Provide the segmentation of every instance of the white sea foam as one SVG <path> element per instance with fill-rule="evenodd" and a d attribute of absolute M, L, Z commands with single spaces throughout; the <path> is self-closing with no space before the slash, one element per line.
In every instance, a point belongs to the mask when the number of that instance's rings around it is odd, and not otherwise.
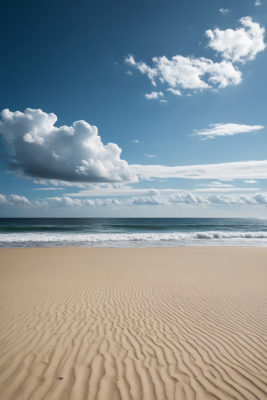
<path fill-rule="evenodd" d="M 55 234 L 51 233 L 38 233 L 40 234 L 24 233 L 0 234 L 0 244 L 17 242 L 15 243 L 56 243 L 64 245 L 66 243 L 72 243 L 73 246 L 76 243 L 92 244 L 94 245 L 104 243 L 117 242 L 121 243 L 126 242 L 143 242 L 145 247 L 146 246 L 145 242 L 175 242 L 186 245 L 186 242 L 198 241 L 199 240 L 208 242 L 217 240 L 230 242 L 233 240 L 238 240 L 243 239 L 247 240 L 251 239 L 255 240 L 260 239 L 266 240 L 266 246 L 267 244 L 267 232 L 240 232 L 210 231 L 205 232 L 199 232 L 183 233 L 179 232 L 171 233 L 121 233 L 117 234 L 113 233 L 104 234 L 75 234 L 59 233 Z M 126 244 L 121 246 L 126 248 Z"/>

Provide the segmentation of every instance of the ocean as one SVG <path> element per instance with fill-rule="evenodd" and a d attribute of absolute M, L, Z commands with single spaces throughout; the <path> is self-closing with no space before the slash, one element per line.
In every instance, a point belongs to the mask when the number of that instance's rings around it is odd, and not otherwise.
<path fill-rule="evenodd" d="M 24 218 L 1 218 L 0 223 L 0 248 L 21 247 L 118 247 L 124 248 L 143 247 L 168 247 L 191 246 L 267 246 L 267 219 L 207 218 Z"/>

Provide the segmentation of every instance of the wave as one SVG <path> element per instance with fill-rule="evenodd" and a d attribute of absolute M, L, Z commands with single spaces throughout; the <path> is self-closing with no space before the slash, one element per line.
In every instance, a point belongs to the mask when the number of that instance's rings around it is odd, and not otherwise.
<path fill-rule="evenodd" d="M 177 241 L 203 240 L 210 241 L 214 240 L 247 239 L 267 239 L 267 232 L 241 232 L 243 231 L 236 232 L 209 231 L 203 232 L 182 233 L 178 232 L 172 233 L 126 233 L 92 234 L 88 233 L 80 234 L 68 234 L 64 233 L 60 234 L 46 233 L 34 234 L 26 233 L 20 234 L 16 233 L 10 234 L 0 234 L 0 243 L 21 242 L 32 242 L 30 243 L 39 242 L 62 242 L 60 243 L 69 242 L 73 243 L 78 242 L 90 243 L 105 242 L 151 242 Z"/>

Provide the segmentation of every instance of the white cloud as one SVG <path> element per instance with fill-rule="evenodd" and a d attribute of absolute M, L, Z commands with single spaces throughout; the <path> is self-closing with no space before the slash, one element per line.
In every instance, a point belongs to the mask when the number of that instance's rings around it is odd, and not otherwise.
<path fill-rule="evenodd" d="M 169 197 L 169 201 L 173 203 L 178 203 L 195 204 L 205 204 L 209 202 L 205 199 L 199 196 L 197 196 L 189 192 L 190 193 L 183 194 L 179 194 L 172 196 Z"/>
<path fill-rule="evenodd" d="M 167 200 L 159 196 L 155 196 L 149 197 L 143 196 L 141 197 L 136 197 L 127 202 L 129 203 L 127 204 L 134 205 L 167 205 L 169 204 Z"/>
<path fill-rule="evenodd" d="M 135 67 L 140 70 L 141 73 L 143 74 L 147 74 L 153 85 L 156 86 L 154 79 L 157 75 L 157 71 L 155 68 L 151 68 L 148 66 L 143 62 L 138 62 L 136 63 L 133 56 L 131 55 L 129 55 L 129 56 L 125 58 L 125 62 L 130 65 Z"/>
<path fill-rule="evenodd" d="M 15 195 L 4 195 L 0 194 L 0 204 L 2 204 L 10 206 L 28 206 L 31 204 L 28 199 L 23 196 Z"/>
<path fill-rule="evenodd" d="M 26 109 L 24 113 L 20 112 L 11 112 L 6 109 L 1 112 L 0 131 L 7 149 L 13 160 L 10 165 L 16 173 L 22 176 L 44 179 L 52 179 L 73 182 L 115 182 L 138 181 L 133 169 L 125 161 L 120 159 L 121 149 L 114 143 L 103 144 L 96 128 L 83 121 L 75 121 L 72 127 L 62 126 L 58 128 L 54 126 L 57 119 L 56 115 L 52 113 L 48 114 L 40 110 Z"/>
<path fill-rule="evenodd" d="M 220 187 L 216 186 L 218 187 L 212 187 L 200 189 L 194 189 L 194 192 L 243 192 L 257 191 L 261 189 L 257 188 L 246 188 L 224 187 Z"/>
<path fill-rule="evenodd" d="M 258 181 L 254 180 L 250 179 L 252 180 L 246 180 L 243 182 L 251 184 L 258 183 Z"/>
<path fill-rule="evenodd" d="M 223 8 L 219 9 L 219 11 L 224 15 L 229 13 L 230 11 L 230 10 Z"/>
<path fill-rule="evenodd" d="M 134 197 L 126 201 L 122 202 L 114 198 L 98 199 L 100 198 L 93 199 L 91 198 L 83 200 L 70 198 L 69 196 L 48 198 L 44 201 L 36 201 L 32 203 L 26 198 L 24 196 L 12 195 L 8 196 L 0 194 L 0 206 L 15 207 L 25 207 L 25 206 L 37 208 L 65 208 L 74 207 L 78 208 L 91 207 L 119 207 L 155 205 L 162 206 L 172 206 L 176 204 L 199 205 L 208 205 L 215 204 L 230 205 L 232 204 L 263 205 L 267 204 L 267 193 L 257 193 L 253 196 L 243 195 L 239 196 L 227 195 L 216 195 L 214 194 L 204 198 L 188 192 L 167 197 L 161 197 L 159 191 L 150 188 L 149 196 L 144 196 Z"/>
<path fill-rule="evenodd" d="M 218 85 L 219 88 L 223 88 L 229 85 L 235 85 L 241 83 L 241 72 L 231 64 L 231 62 L 223 60 L 221 63 L 215 63 L 211 60 L 203 57 L 196 59 L 193 57 L 184 57 L 180 55 L 176 55 L 170 60 L 165 57 L 154 57 L 153 61 L 155 65 L 153 77 L 152 79 L 148 73 L 148 76 L 155 85 L 155 78 L 158 77 L 162 83 L 167 82 L 173 89 L 180 90 L 176 88 L 189 89 L 196 89 L 200 90 L 207 89 L 211 89 L 213 85 Z M 207 82 L 202 79 L 207 76 L 208 77 Z M 136 62 L 133 66 L 137 66 Z"/>
<path fill-rule="evenodd" d="M 255 5 L 256 6 L 260 6 L 261 4 L 260 0 L 256 0 Z"/>
<path fill-rule="evenodd" d="M 165 95 L 160 91 L 161 92 L 152 92 L 151 94 L 147 94 L 143 95 L 147 98 L 145 99 L 159 99 L 157 98 L 161 97 Z"/>
<path fill-rule="evenodd" d="M 153 158 L 158 157 L 156 155 L 148 154 L 144 154 L 146 157 Z"/>
<path fill-rule="evenodd" d="M 185 192 L 185 190 L 175 189 L 165 189 L 157 190 L 152 188 L 150 189 L 137 188 L 133 188 L 129 186 L 124 186 L 119 188 L 110 188 L 112 187 L 104 188 L 95 188 L 88 190 L 82 190 L 77 193 L 67 193 L 66 196 L 75 197 L 93 197 L 110 196 L 114 197 L 123 196 L 141 196 L 139 195 L 146 196 L 151 196 L 155 195 L 159 196 L 161 194 L 168 195 L 173 194 L 179 192 Z"/>
<path fill-rule="evenodd" d="M 251 125 L 233 124 L 229 123 L 231 124 L 209 124 L 210 128 L 209 129 L 199 130 L 200 131 L 195 130 L 193 135 L 205 138 L 206 139 L 212 139 L 219 136 L 231 136 L 242 133 L 248 133 L 263 129 L 264 127 L 265 126 L 255 125 Z"/>
<path fill-rule="evenodd" d="M 210 41 L 208 44 L 212 49 L 222 54 L 222 57 L 233 62 L 239 62 L 243 63 L 249 60 L 255 59 L 256 54 L 264 50 L 266 46 L 264 42 L 264 37 L 265 29 L 260 27 L 259 23 L 253 22 L 251 17 L 243 17 L 238 21 L 244 26 L 235 30 L 229 29 L 223 31 L 218 28 L 211 30 L 207 30 L 206 34 Z"/>
<path fill-rule="evenodd" d="M 220 88 L 241 83 L 241 72 L 236 69 L 229 61 L 223 61 L 219 63 L 215 63 L 211 60 L 203 57 L 196 59 L 193 57 L 184 57 L 180 55 L 176 55 L 170 60 L 165 57 L 156 57 L 152 59 L 157 68 L 160 81 L 168 83 L 173 88 L 179 87 L 183 89 L 207 89 L 212 87 L 211 84 L 218 84 Z M 207 83 L 202 79 L 205 75 L 209 75 Z"/>
<path fill-rule="evenodd" d="M 234 188 L 234 186 L 233 185 L 225 184 L 221 183 L 223 182 L 211 182 L 206 185 L 209 186 L 216 188 Z"/>
<path fill-rule="evenodd" d="M 166 89 L 175 95 L 182 96 L 182 94 L 179 90 L 171 88 Z"/>
<path fill-rule="evenodd" d="M 167 101 L 165 100 L 159 100 L 160 103 L 167 103 Z"/>
<path fill-rule="evenodd" d="M 126 74 L 131 75 L 133 75 L 133 72 L 129 71 L 126 71 Z"/>
<path fill-rule="evenodd" d="M 260 161 L 252 161 L 238 162 L 200 165 L 182 166 L 176 166 L 172 167 L 160 165 L 131 165 L 135 171 L 142 179 L 157 178 L 165 179 L 172 178 L 197 179 L 225 179 L 229 180 L 236 179 L 267 179 L 267 160 Z"/>
<path fill-rule="evenodd" d="M 41 191 L 39 190 L 44 191 L 49 191 L 54 190 L 52 191 L 57 190 L 64 190 L 64 188 L 58 187 L 49 187 L 45 188 L 35 188 L 30 190 Z"/>
<path fill-rule="evenodd" d="M 69 197 L 56 197 L 52 198 L 46 199 L 52 202 L 52 206 L 57 207 L 63 208 L 68 207 L 72 207 L 101 206 L 105 206 L 103 207 L 112 206 L 117 206 L 123 204 L 115 198 L 111 199 L 89 199 L 83 200 L 77 199 L 73 199 Z"/>
<path fill-rule="evenodd" d="M 131 142 L 135 143 L 139 143 L 139 141 L 137 140 L 135 140 Z"/>
<path fill-rule="evenodd" d="M 154 57 L 152 60 L 154 64 L 152 68 L 143 62 L 136 62 L 132 54 L 125 58 L 125 62 L 129 65 L 138 69 L 149 78 L 155 87 L 157 78 L 162 83 L 167 83 L 169 86 L 168 90 L 177 95 L 181 95 L 180 89 L 199 90 L 210 89 L 216 92 L 218 88 L 224 88 L 229 85 L 236 85 L 240 83 L 242 74 L 232 63 L 238 61 L 243 63 L 248 60 L 253 60 L 258 52 L 263 51 L 266 45 L 263 40 L 265 31 L 257 22 L 253 22 L 252 17 L 245 17 L 238 20 L 243 26 L 235 30 L 229 29 L 223 31 L 218 28 L 206 31 L 206 35 L 210 40 L 208 45 L 216 51 L 222 54 L 223 60 L 220 62 L 214 62 L 210 59 L 202 57 L 198 58 L 191 56 L 185 57 L 181 55 L 177 55 L 169 59 L 165 56 L 161 57 Z M 226 9 L 219 9 L 223 14 L 230 11 Z M 148 97 L 152 99 L 158 97 Z"/>
<path fill-rule="evenodd" d="M 47 185 L 47 182 L 44 180 L 34 180 L 35 185 L 36 184 Z"/>

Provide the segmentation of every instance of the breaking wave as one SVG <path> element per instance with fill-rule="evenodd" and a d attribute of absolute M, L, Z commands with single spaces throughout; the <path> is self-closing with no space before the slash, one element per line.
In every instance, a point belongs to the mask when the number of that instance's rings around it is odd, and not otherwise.
<path fill-rule="evenodd" d="M 243 232 L 208 231 L 204 232 L 198 232 L 184 233 L 180 232 L 164 233 L 113 233 L 89 234 L 45 233 L 34 234 L 30 233 L 26 233 L 0 234 L 0 247 L 24 247 L 47 246 L 75 246 L 98 247 L 144 247 L 157 246 L 161 247 L 170 246 L 198 246 L 203 245 L 207 246 L 222 245 L 232 246 L 239 245 L 254 245 L 267 246 L 267 232 L 260 231 L 258 232 Z"/>

